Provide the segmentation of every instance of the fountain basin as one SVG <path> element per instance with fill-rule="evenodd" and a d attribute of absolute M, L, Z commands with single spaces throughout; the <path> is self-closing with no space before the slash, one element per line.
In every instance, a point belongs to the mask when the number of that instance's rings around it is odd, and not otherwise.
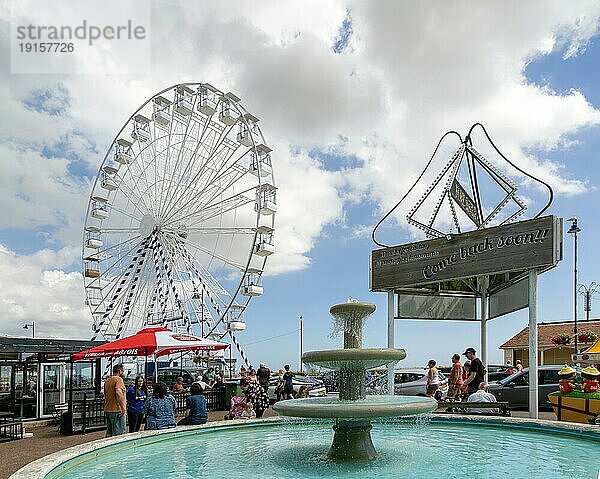
<path fill-rule="evenodd" d="M 283 416 L 314 418 L 357 419 L 408 416 L 429 413 L 437 409 L 437 401 L 431 398 L 404 396 L 381 395 L 383 396 L 368 396 L 364 400 L 342 401 L 335 397 L 309 398 L 290 400 L 277 402 L 273 407 L 274 412 Z"/>
<path fill-rule="evenodd" d="M 371 476 L 380 479 L 421 479 L 425 477 L 521 477 L 573 478 L 596 477 L 598 473 L 597 461 L 593 460 L 600 446 L 600 430 L 595 426 L 511 418 L 434 415 L 428 425 L 421 422 L 391 420 L 373 424 L 373 437 L 380 444 L 379 460 L 360 463 L 329 461 L 323 446 L 330 438 L 332 428 L 327 422 L 311 420 L 294 421 L 271 418 L 252 421 L 230 421 L 158 431 L 149 431 L 102 439 L 63 450 L 29 464 L 13 475 L 11 479 L 96 479 L 100 477 L 136 478 L 149 477 L 246 477 L 265 479 L 284 476 L 306 479 L 364 479 Z M 478 456 L 477 469 L 474 473 L 472 456 L 465 453 L 465 448 L 476 448 Z M 515 451 L 527 451 L 527 460 L 515 460 Z"/>
<path fill-rule="evenodd" d="M 305 352 L 302 356 L 303 363 L 321 366 L 333 370 L 364 370 L 381 366 L 393 362 L 400 361 L 406 357 L 406 353 L 404 349 L 396 348 L 358 348 L 354 349 L 340 349 Z"/>

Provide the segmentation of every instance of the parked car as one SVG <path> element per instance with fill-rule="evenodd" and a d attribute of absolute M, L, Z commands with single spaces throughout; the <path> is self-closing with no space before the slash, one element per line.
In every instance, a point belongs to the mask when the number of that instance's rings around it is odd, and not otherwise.
<path fill-rule="evenodd" d="M 514 366 L 506 365 L 487 365 L 488 378 L 488 382 L 492 382 L 499 381 L 518 371 Z"/>
<path fill-rule="evenodd" d="M 511 375 L 506 378 L 494 383 L 490 383 L 489 392 L 495 395 L 498 401 L 504 401 L 508 402 L 511 409 L 524 408 L 529 408 L 529 369 L 527 367 L 521 371 Z M 539 366 L 538 371 L 538 408 L 541 410 L 552 410 L 547 398 L 548 394 L 559 389 L 558 380 L 559 382 L 558 371 L 563 367 L 559 365 L 550 365 L 546 366 Z"/>
<path fill-rule="evenodd" d="M 327 395 L 327 391 L 322 380 L 308 376 L 303 376 L 297 375 L 293 377 L 292 383 L 295 396 L 298 392 L 301 386 L 307 386 L 309 393 L 309 397 L 318 397 Z M 276 401 L 277 395 L 275 391 L 276 385 L 278 381 L 278 374 L 271 377 L 269 383 L 268 394 L 270 402 L 273 403 Z"/>
<path fill-rule="evenodd" d="M 422 396 L 426 396 L 427 370 L 421 369 L 404 369 L 402 370 L 395 370 L 394 375 L 394 394 L 399 395 Z M 387 392 L 387 375 L 382 375 L 366 384 L 367 394 L 383 394 Z M 446 397 L 448 390 L 448 380 L 442 372 L 439 372 L 441 396 L 442 400 Z"/>

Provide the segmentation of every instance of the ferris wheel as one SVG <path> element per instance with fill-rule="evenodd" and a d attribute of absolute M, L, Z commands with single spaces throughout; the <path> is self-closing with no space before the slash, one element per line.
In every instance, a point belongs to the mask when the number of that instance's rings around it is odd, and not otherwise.
<path fill-rule="evenodd" d="M 93 185 L 86 216 L 82 252 L 86 298 L 93 317 L 92 338 L 112 340 L 129 335 L 145 327 L 162 326 L 181 332 L 221 339 L 228 332 L 244 356 L 232 332 L 245 329 L 244 312 L 251 298 L 263 294 L 261 278 L 268 256 L 274 253 L 274 222 L 277 204 L 270 149 L 266 144 L 256 117 L 246 111 L 235 94 L 222 92 L 207 83 L 184 83 L 163 90 L 146 101 L 127 121 L 115 137 L 104 159 Z"/>

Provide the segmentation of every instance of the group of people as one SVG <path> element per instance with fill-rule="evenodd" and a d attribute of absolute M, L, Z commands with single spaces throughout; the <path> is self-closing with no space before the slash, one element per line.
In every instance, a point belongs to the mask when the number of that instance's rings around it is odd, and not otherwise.
<path fill-rule="evenodd" d="M 265 410 L 269 408 L 270 402 L 268 392 L 271 376 L 271 370 L 264 363 L 260 363 L 258 370 L 251 367 L 247 370 L 243 366 L 240 371 L 240 387 L 244 395 L 243 397 L 235 396 L 231 399 L 231 407 L 229 413 L 224 417 L 227 419 L 250 418 L 258 418 L 263 417 Z M 279 370 L 275 387 L 276 401 L 294 398 L 293 383 L 293 374 L 290 369 L 290 366 L 286 364 L 283 369 Z M 299 390 L 297 397 L 308 397 L 308 389 L 305 387 Z"/>
<path fill-rule="evenodd" d="M 130 433 L 139 431 L 143 422 L 145 421 L 145 430 L 153 430 L 171 428 L 177 425 L 195 425 L 207 423 L 208 418 L 206 400 L 203 394 L 203 388 L 199 382 L 192 383 L 190 390 L 190 394 L 186 399 L 186 409 L 189 410 L 188 415 L 177 423 L 175 418 L 176 400 L 168 391 L 167 384 L 160 382 L 154 385 L 152 395 L 150 396 L 143 377 L 138 375 L 130 388 L 126 388 L 123 378 L 124 368 L 122 364 L 118 364 L 113 367 L 113 375 L 106 380 L 104 387 L 104 409 L 107 428 L 106 437 L 124 434 L 127 422 Z"/>
<path fill-rule="evenodd" d="M 476 355 L 476 350 L 470 347 L 465 350 L 463 354 L 467 359 L 463 365 L 459 354 L 454 354 L 451 359 L 452 361 L 452 368 L 449 377 L 449 387 L 446 400 L 451 401 L 484 402 L 496 402 L 495 396 L 488 391 L 489 386 L 485 379 L 485 369 L 482 362 Z M 440 383 L 439 372 L 436 366 L 436 360 L 429 360 L 428 365 L 427 381 L 426 392 L 427 396 L 441 399 Z M 517 370 L 521 362 L 517 361 Z"/>

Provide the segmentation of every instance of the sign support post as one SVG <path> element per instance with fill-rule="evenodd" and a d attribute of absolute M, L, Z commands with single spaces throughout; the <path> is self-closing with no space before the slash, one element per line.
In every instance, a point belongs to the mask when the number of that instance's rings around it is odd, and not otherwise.
<path fill-rule="evenodd" d="M 488 307 L 488 287 L 489 279 L 487 275 L 479 278 L 479 286 L 481 297 L 481 318 L 480 325 L 481 347 L 481 360 L 486 371 L 484 379 L 487 382 L 487 367 L 488 363 L 487 356 L 488 356 L 487 351 L 488 348 L 487 335 Z"/>
<path fill-rule="evenodd" d="M 529 382 L 529 416 L 533 419 L 538 419 L 538 355 L 537 312 L 537 278 L 538 274 L 536 268 L 529 270 Z"/>
<path fill-rule="evenodd" d="M 395 319 L 394 302 L 394 290 L 388 290 L 388 302 L 387 306 L 388 310 L 387 339 L 388 337 L 387 346 L 389 348 L 394 348 L 395 339 L 394 336 Z M 387 365 L 388 382 L 387 386 L 388 394 L 393 395 L 394 393 L 394 372 L 395 362 L 392 362 Z"/>

